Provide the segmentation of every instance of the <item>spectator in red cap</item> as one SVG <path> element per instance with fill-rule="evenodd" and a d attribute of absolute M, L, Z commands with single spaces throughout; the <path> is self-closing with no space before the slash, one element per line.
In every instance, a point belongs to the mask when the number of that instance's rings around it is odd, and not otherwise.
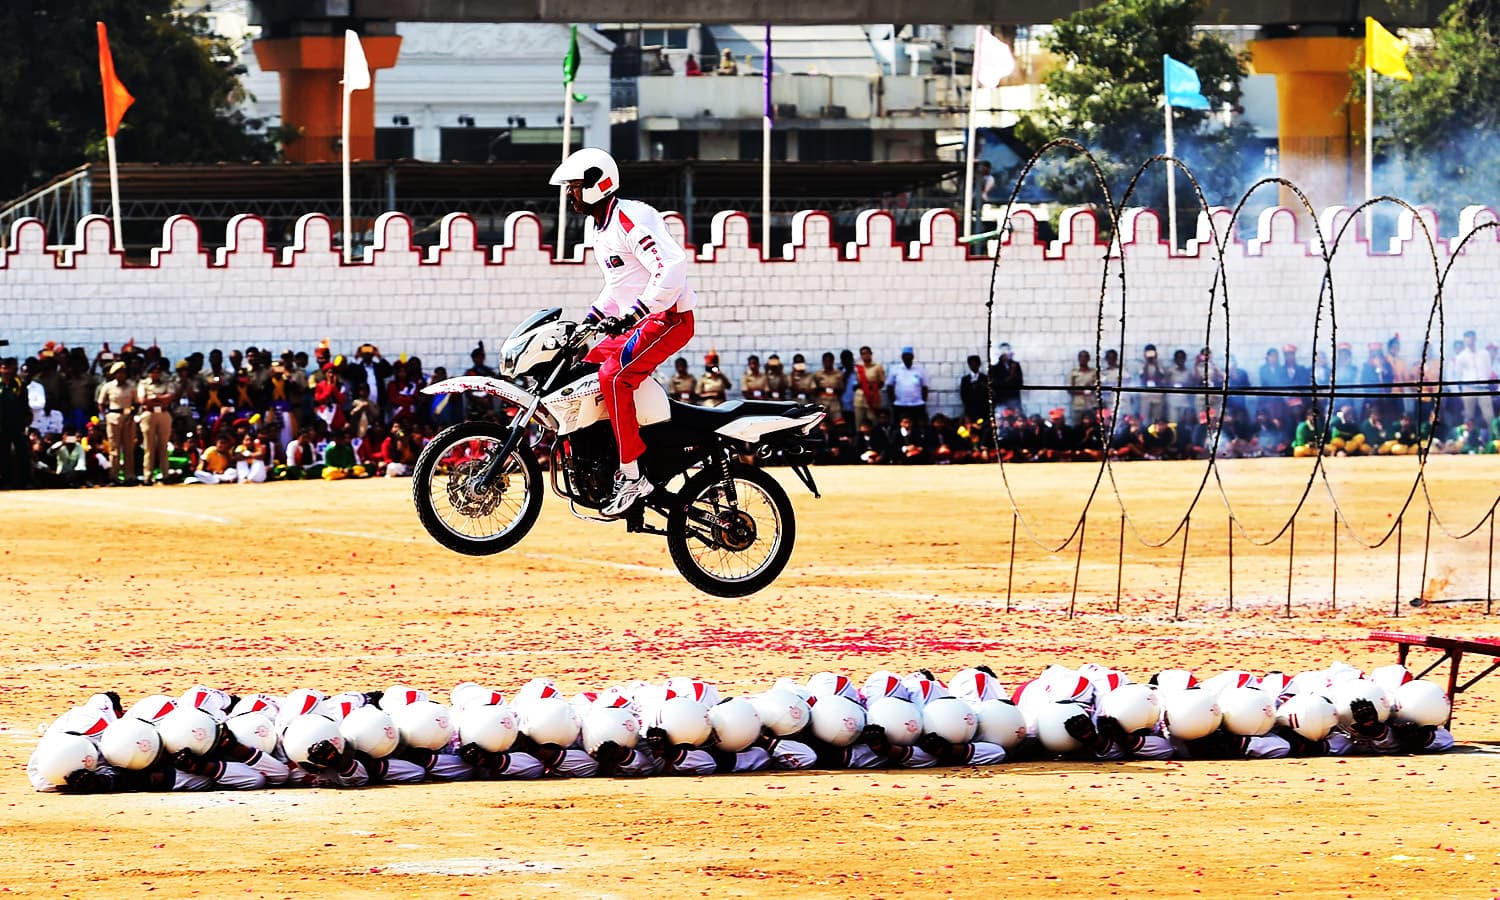
<path fill-rule="evenodd" d="M 705 373 L 697 380 L 696 395 L 699 405 L 707 407 L 717 407 L 725 402 L 732 385 L 729 378 L 721 371 L 718 354 L 711 351 L 704 356 Z"/>

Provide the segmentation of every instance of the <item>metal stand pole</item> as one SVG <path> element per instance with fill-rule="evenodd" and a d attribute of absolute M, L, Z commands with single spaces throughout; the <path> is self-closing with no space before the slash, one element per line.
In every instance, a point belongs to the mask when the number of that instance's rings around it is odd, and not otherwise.
<path fill-rule="evenodd" d="M 1433 514 L 1429 507 L 1427 515 L 1426 531 L 1424 537 L 1423 557 L 1418 597 L 1429 600 L 1433 598 L 1426 596 L 1428 591 L 1427 573 Z"/>
<path fill-rule="evenodd" d="M 1338 561 L 1338 554 L 1340 519 L 1339 515 L 1335 511 L 1333 532 L 1332 577 L 1331 610 L 1336 611 L 1337 607 Z"/>
<path fill-rule="evenodd" d="M 1394 617 L 1399 618 L 1401 613 L 1401 564 L 1404 523 L 1404 515 L 1398 520 L 1397 535 L 1397 543 L 1396 578 L 1394 608 Z"/>
<path fill-rule="evenodd" d="M 1010 546 L 1010 561 L 1007 582 L 1006 604 L 1005 611 L 1010 614 L 1012 606 L 1012 589 L 1015 561 L 1017 529 L 1017 516 L 1013 511 L 1013 519 Z"/>
<path fill-rule="evenodd" d="M 1183 579 L 1190 533 L 1190 518 L 1183 522 L 1183 546 L 1179 566 L 1179 574 L 1174 612 L 1174 619 L 1180 619 L 1180 613 Z"/>
<path fill-rule="evenodd" d="M 1080 521 L 1078 531 L 1078 545 L 1075 566 L 1074 578 L 1068 613 L 1068 618 L 1073 619 L 1075 612 L 1076 600 L 1085 539 L 1087 518 L 1085 514 Z"/>
<path fill-rule="evenodd" d="M 1228 610 L 1232 612 L 1234 607 L 1234 521 L 1231 516 L 1228 520 Z"/>
<path fill-rule="evenodd" d="M 1493 599 L 1494 544 L 1495 522 L 1495 512 L 1492 507 L 1489 518 L 1489 535 L 1486 596 L 1486 616 L 1491 614 Z"/>
<path fill-rule="evenodd" d="M 1291 607 L 1294 563 L 1295 555 L 1295 540 L 1296 520 L 1293 516 L 1289 529 L 1289 549 L 1288 570 L 1287 589 L 1285 609 L 1285 614 L 1288 618 L 1292 617 Z"/>
<path fill-rule="evenodd" d="M 1125 541 L 1126 520 L 1123 511 L 1120 518 L 1119 543 L 1119 549 L 1117 561 L 1117 586 L 1115 611 L 1118 615 L 1121 610 L 1123 575 L 1123 552 Z"/>

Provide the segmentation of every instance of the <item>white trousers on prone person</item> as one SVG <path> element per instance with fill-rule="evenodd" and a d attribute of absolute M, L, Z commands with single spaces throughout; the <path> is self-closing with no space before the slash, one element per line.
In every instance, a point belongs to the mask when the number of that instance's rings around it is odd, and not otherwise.
<path fill-rule="evenodd" d="M 252 790 L 264 787 L 268 778 L 258 770 L 244 763 L 234 762 L 221 762 L 222 770 L 216 777 L 190 774 L 180 770 L 174 770 L 175 775 L 172 791 L 197 791 L 218 789 L 241 790 Z"/>

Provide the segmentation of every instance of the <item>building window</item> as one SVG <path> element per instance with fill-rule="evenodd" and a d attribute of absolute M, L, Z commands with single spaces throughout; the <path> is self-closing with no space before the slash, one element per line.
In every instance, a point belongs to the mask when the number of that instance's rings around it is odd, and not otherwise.
<path fill-rule="evenodd" d="M 873 159 L 873 134 L 870 130 L 848 129 L 834 130 L 799 130 L 798 145 L 798 155 L 800 161 L 869 161 Z"/>
<path fill-rule="evenodd" d="M 375 146 L 374 155 L 376 159 L 384 160 L 407 159 L 414 157 L 414 129 L 410 127 L 375 128 Z"/>
<path fill-rule="evenodd" d="M 442 129 L 440 136 L 440 155 L 442 160 L 458 162 L 545 161 L 561 159 L 562 154 L 562 128 L 493 128 L 459 127 Z M 571 149 L 576 150 L 584 146 L 584 128 L 574 127 L 570 136 Z"/>
<path fill-rule="evenodd" d="M 761 129 L 739 131 L 739 160 L 761 160 L 762 156 L 763 137 Z M 787 132 L 773 130 L 771 145 L 772 161 L 787 161 Z"/>
<path fill-rule="evenodd" d="M 657 46 L 667 49 L 688 49 L 688 29 L 660 28 L 642 28 L 641 46 Z"/>

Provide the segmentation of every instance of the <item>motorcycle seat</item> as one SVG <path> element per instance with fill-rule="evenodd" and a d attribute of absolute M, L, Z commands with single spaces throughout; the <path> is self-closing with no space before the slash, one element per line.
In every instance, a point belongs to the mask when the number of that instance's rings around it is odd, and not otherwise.
<path fill-rule="evenodd" d="M 714 431 L 731 421 L 752 416 L 777 416 L 790 415 L 800 407 L 799 403 L 782 401 L 731 400 L 716 407 L 704 407 L 670 400 L 671 421 L 677 425 L 698 430 Z"/>

